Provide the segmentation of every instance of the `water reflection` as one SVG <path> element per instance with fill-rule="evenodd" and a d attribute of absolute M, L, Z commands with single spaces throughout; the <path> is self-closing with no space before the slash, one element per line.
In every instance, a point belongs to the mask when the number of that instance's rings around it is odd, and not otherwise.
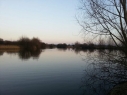
<path fill-rule="evenodd" d="M 83 89 L 84 93 L 84 95 L 127 95 L 127 60 L 126 55 L 119 51 L 116 51 L 100 50 L 96 52 L 98 53 L 91 54 L 93 55 L 88 54 L 89 58 L 89 64 L 85 70 L 84 71 L 84 76 L 82 78 L 82 83 L 81 88 Z"/>
<path fill-rule="evenodd" d="M 0 55 L 1 57 L 4 53 L 5 52 L 0 51 Z"/>
<path fill-rule="evenodd" d="M 76 54 L 80 54 L 81 52 L 88 53 L 92 53 L 97 50 L 95 49 L 82 49 L 84 50 L 77 49 L 73 49 Z"/>
<path fill-rule="evenodd" d="M 31 58 L 31 57 L 35 59 L 38 59 L 42 51 L 43 50 L 31 51 L 26 51 L 22 50 L 24 51 L 19 51 L 18 55 L 20 59 L 25 60 L 27 60 Z"/>
<path fill-rule="evenodd" d="M 19 59 L 23 60 L 27 60 L 31 58 L 36 59 L 38 59 L 40 55 L 44 50 L 30 51 L 22 50 L 20 51 L 0 51 L 0 56 L 1 56 L 5 53 L 9 54 L 10 55 L 18 55 Z"/>
<path fill-rule="evenodd" d="M 75 50 L 75 54 L 70 48 L 70 50 L 66 49 L 47 49 L 41 56 L 41 53 L 45 50 L 32 52 L 30 51 L 16 51 L 14 52 L 10 51 L 3 53 L 5 52 L 0 52 L 0 54 L 4 56 L 2 57 L 0 61 L 2 60 L 3 64 L 1 62 L 0 71 L 1 69 L 0 78 L 0 90 L 4 93 L 16 95 L 22 95 L 20 94 L 18 93 L 24 92 L 24 94 L 23 95 L 36 95 L 36 93 L 40 93 L 37 95 L 52 95 L 82 95 L 82 91 L 84 95 L 127 95 L 127 59 L 124 53 L 114 50 L 110 51 L 106 50 L 92 50 L 87 49 L 82 51 L 80 50 Z M 33 60 L 29 60 L 27 59 L 33 58 L 37 58 L 37 60 L 40 56 L 40 59 L 36 62 L 40 64 L 34 64 Z M 17 55 L 16 56 L 11 57 L 11 58 L 6 55 L 6 53 L 11 55 Z M 21 60 L 17 60 L 17 56 L 18 54 L 18 56 Z M 22 60 L 27 60 L 28 61 L 20 61 Z M 17 64 L 18 62 L 22 64 Z M 6 94 L 2 94 L 0 95 L 4 95 Z M 3 60 L 8 59 L 5 61 Z M 79 56 L 76 55 L 81 55 Z M 28 64 L 25 63 L 30 63 Z M 29 92 L 26 91 L 31 91 Z"/>
<path fill-rule="evenodd" d="M 66 48 L 57 48 L 57 50 L 62 51 L 66 51 L 68 49 Z"/>
<path fill-rule="evenodd" d="M 1 56 L 5 53 L 12 55 L 16 55 L 19 51 L 9 50 L 5 51 L 4 50 L 0 51 L 0 56 Z"/>

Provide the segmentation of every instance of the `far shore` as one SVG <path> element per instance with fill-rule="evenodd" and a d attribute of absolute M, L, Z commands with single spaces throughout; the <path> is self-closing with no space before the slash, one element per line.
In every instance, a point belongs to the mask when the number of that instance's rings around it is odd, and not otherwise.
<path fill-rule="evenodd" d="M 65 49 L 69 48 L 69 49 L 71 48 L 75 50 L 79 50 L 94 49 L 98 49 L 103 50 L 101 49 L 116 50 L 126 50 L 125 47 L 120 46 L 118 47 L 113 44 L 110 43 L 108 44 L 109 43 L 105 44 L 103 43 L 95 44 L 91 42 L 87 43 L 82 43 L 82 44 L 78 42 L 77 42 L 73 44 L 60 43 L 58 44 L 50 44 L 42 42 L 39 38 L 32 37 L 34 38 L 30 39 L 26 37 L 21 37 L 19 40 L 15 41 L 9 41 L 1 39 L 0 42 L 0 50 L 15 50 L 13 51 L 18 50 L 33 51 L 38 51 L 42 49 L 52 48 Z"/>

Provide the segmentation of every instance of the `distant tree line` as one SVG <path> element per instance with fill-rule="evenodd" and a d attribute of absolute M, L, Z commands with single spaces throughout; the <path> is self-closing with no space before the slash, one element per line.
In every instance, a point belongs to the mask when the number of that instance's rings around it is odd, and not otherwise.
<path fill-rule="evenodd" d="M 109 44 L 105 45 L 107 44 L 95 44 L 91 42 L 87 43 L 80 44 L 79 42 L 76 42 L 73 46 L 74 49 L 81 49 L 79 50 L 88 49 L 121 49 L 117 47 L 117 46 Z"/>
<path fill-rule="evenodd" d="M 81 50 L 86 49 L 121 49 L 119 48 L 110 42 L 111 43 L 105 44 L 104 41 L 102 39 L 98 41 L 100 42 L 97 44 L 95 44 L 91 42 L 80 44 L 82 43 L 76 42 L 73 44 L 69 45 L 65 43 L 53 44 L 48 44 L 43 42 L 38 38 L 32 37 L 34 38 L 30 39 L 27 37 L 21 37 L 19 40 L 15 41 L 11 41 L 5 40 L 4 42 L 4 40 L 0 38 L 0 45 L 17 45 L 19 46 L 24 50 L 34 51 L 42 49 L 48 48 L 52 49 L 50 48 L 66 49 L 69 48 Z"/>
<path fill-rule="evenodd" d="M 43 48 L 46 48 L 46 44 L 44 42 L 40 42 L 42 41 L 38 38 L 32 37 L 34 38 L 30 39 L 27 37 L 21 37 L 20 39 L 16 41 L 12 41 L 6 40 L 4 42 L 4 40 L 0 38 L 0 45 L 16 45 L 20 46 L 23 50 L 27 50 L 34 51 L 39 50 Z"/>

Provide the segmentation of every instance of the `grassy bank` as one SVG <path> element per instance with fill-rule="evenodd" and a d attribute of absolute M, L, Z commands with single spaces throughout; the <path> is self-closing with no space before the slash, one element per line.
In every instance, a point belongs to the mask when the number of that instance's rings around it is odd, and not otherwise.
<path fill-rule="evenodd" d="M 16 45 L 0 45 L 0 50 L 20 50 L 22 48 L 20 46 Z"/>

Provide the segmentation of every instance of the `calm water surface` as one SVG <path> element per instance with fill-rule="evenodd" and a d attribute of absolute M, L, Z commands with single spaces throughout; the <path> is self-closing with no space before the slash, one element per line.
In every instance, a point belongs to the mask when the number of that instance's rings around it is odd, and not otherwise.
<path fill-rule="evenodd" d="M 100 55 L 98 51 L 88 51 L 77 52 L 79 51 L 74 52 L 73 50 L 66 50 L 50 49 L 46 49 L 41 51 L 43 52 L 39 53 L 32 53 L 18 52 L 8 52 L 0 53 L 0 95 L 107 95 L 115 85 L 126 81 L 127 79 L 126 77 L 121 78 L 120 77 L 115 75 L 126 74 L 126 70 L 125 66 L 121 65 L 120 66 L 120 70 L 116 68 L 119 64 L 105 64 L 104 61 L 101 63 L 95 61 L 103 58 L 101 53 Z M 93 60 L 94 57 L 97 60 Z M 115 68 L 114 70 L 111 68 Z"/>

